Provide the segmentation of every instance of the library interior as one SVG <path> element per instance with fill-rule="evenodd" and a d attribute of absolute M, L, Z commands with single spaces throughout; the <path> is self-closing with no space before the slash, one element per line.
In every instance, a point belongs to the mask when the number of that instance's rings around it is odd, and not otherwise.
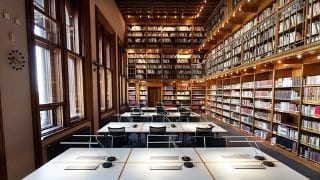
<path fill-rule="evenodd" d="M 116 0 L 0 0 L 0 7 L 0 89 L 0 180 L 108 179 L 135 180 L 180 180 L 210 180 L 285 179 L 300 180 L 305 179 L 320 180 L 320 0 Z"/>

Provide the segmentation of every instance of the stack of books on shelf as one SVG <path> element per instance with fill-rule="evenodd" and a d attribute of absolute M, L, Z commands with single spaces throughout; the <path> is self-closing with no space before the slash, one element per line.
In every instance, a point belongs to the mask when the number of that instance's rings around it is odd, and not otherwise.
<path fill-rule="evenodd" d="M 275 81 L 275 87 L 300 87 L 302 79 L 301 77 L 290 77 L 286 78 L 280 78 L 276 80 Z"/>
<path fill-rule="evenodd" d="M 284 125 L 276 125 L 275 124 L 273 132 L 274 131 L 275 131 L 277 135 L 281 136 L 297 141 L 298 139 L 298 133 L 297 129 L 295 129 L 288 127 Z"/>
<path fill-rule="evenodd" d="M 313 132 L 318 133 L 320 134 L 320 121 L 315 121 L 304 119 L 302 119 L 301 127 L 304 131 L 305 130 Z"/>
<path fill-rule="evenodd" d="M 298 105 L 293 103 L 287 102 L 279 102 L 281 103 L 276 103 L 275 105 L 275 109 L 276 111 L 285 112 L 299 113 L 299 109 Z"/>
<path fill-rule="evenodd" d="M 284 100 L 298 100 L 300 99 L 299 92 L 298 92 L 295 90 L 276 90 L 275 93 L 275 99 Z"/>
<path fill-rule="evenodd" d="M 307 105 L 302 105 L 301 113 L 306 116 L 315 117 L 319 117 L 320 119 L 320 104 L 319 106 Z"/>

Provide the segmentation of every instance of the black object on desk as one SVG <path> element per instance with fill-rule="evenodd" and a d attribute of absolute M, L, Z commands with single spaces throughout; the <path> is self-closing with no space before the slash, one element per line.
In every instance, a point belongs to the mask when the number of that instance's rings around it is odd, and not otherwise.
<path fill-rule="evenodd" d="M 102 165 L 103 168 L 108 168 L 112 167 L 112 163 L 110 162 L 104 162 Z"/>
<path fill-rule="evenodd" d="M 192 168 L 193 167 L 193 163 L 191 162 L 184 162 L 184 166 L 188 168 Z"/>

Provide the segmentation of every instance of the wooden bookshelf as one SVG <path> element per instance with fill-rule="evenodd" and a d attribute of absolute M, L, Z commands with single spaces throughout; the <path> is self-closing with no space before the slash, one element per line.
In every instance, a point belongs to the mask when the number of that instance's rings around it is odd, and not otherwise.
<path fill-rule="evenodd" d="M 160 25 L 154 24 L 156 25 L 128 25 L 126 40 L 128 48 L 198 48 L 204 38 L 205 38 L 205 34 L 203 26 L 193 25 Z"/>
<path fill-rule="evenodd" d="M 191 110 L 197 113 L 205 113 L 205 107 L 206 89 L 206 84 L 204 83 L 192 83 L 191 88 Z"/>
<path fill-rule="evenodd" d="M 135 82 L 129 82 L 128 85 L 128 103 L 129 107 L 136 106 L 137 104 L 137 95 L 136 86 Z"/>
<path fill-rule="evenodd" d="M 139 85 L 139 105 L 149 106 L 148 105 L 148 90 L 147 83 L 145 82 L 140 82 Z"/>
<path fill-rule="evenodd" d="M 176 104 L 176 97 L 175 84 L 171 82 L 172 83 L 164 83 L 163 86 L 163 96 L 162 94 L 163 100 L 163 105 L 166 106 L 175 106 Z"/>

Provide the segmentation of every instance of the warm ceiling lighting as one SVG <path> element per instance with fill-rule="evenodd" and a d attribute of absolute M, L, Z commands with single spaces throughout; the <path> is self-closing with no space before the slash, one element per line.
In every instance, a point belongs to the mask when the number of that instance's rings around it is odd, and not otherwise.
<path fill-rule="evenodd" d="M 159 14 L 157 17 L 160 18 Z"/>
<path fill-rule="evenodd" d="M 205 3 L 208 1 L 204 0 L 204 4 Z"/>
<path fill-rule="evenodd" d="M 320 55 L 318 55 L 317 57 L 318 61 L 320 59 Z"/>
<path fill-rule="evenodd" d="M 296 57 L 299 59 L 303 58 L 302 57 L 301 53 L 300 55 L 299 53 Z"/>
<path fill-rule="evenodd" d="M 253 69 L 256 69 L 256 66 L 254 66 Z"/>
<path fill-rule="evenodd" d="M 235 17 L 235 11 L 232 16 Z"/>
<path fill-rule="evenodd" d="M 245 72 L 248 70 L 244 69 L 244 73 Z"/>
<path fill-rule="evenodd" d="M 165 14 L 164 18 L 168 17 L 166 16 Z"/>
<path fill-rule="evenodd" d="M 143 17 L 141 16 L 140 14 L 139 18 Z"/>
<path fill-rule="evenodd" d="M 177 18 L 177 16 L 174 16 L 174 18 Z"/>
<path fill-rule="evenodd" d="M 236 71 L 237 75 L 239 72 L 240 71 Z"/>
<path fill-rule="evenodd" d="M 280 64 L 283 62 L 280 60 L 278 60 L 277 63 Z"/>

